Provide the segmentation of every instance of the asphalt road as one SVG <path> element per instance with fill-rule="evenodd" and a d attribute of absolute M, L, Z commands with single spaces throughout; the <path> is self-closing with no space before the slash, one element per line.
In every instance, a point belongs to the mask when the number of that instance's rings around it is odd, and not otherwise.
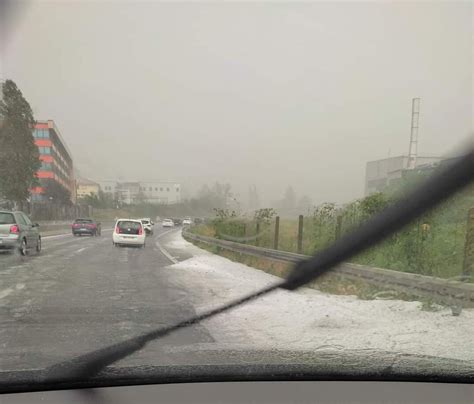
<path fill-rule="evenodd" d="M 101 237 L 74 237 L 67 235 L 44 237 L 42 254 L 24 257 L 14 254 L 0 254 L 0 340 L 1 346 L 0 369 L 7 370 L 44 367 L 144 332 L 152 328 L 173 323 L 193 315 L 195 311 L 189 299 L 189 293 L 180 282 L 174 282 L 172 269 L 166 268 L 174 262 L 189 258 L 185 251 L 174 252 L 163 250 L 163 241 L 178 229 L 164 229 L 155 225 L 155 234 L 147 238 L 145 249 L 112 246 L 111 230 L 103 230 Z M 185 345 L 212 342 L 212 338 L 205 328 L 198 325 L 178 332 L 160 341 L 160 347 Z M 160 353 L 156 353 L 158 362 Z"/>

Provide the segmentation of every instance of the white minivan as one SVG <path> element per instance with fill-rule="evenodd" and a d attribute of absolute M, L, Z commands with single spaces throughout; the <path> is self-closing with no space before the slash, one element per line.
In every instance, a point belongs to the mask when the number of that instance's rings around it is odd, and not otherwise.
<path fill-rule="evenodd" d="M 115 225 L 113 233 L 113 245 L 116 246 L 128 245 L 133 246 L 137 246 L 141 248 L 145 247 L 145 243 L 146 237 L 145 233 L 144 228 L 140 220 L 132 219 L 118 219 Z"/>

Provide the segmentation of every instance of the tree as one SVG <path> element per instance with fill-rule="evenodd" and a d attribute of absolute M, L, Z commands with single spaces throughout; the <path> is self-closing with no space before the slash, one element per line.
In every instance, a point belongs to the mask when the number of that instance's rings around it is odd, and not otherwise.
<path fill-rule="evenodd" d="M 248 196 L 248 209 L 251 210 L 255 210 L 259 209 L 260 205 L 259 196 L 255 185 L 253 185 L 249 187 Z"/>
<path fill-rule="evenodd" d="M 259 209 L 254 212 L 254 219 L 257 223 L 258 222 L 266 224 L 269 224 L 274 216 L 276 216 L 276 211 L 272 208 L 261 208 L 263 209 Z"/>
<path fill-rule="evenodd" d="M 385 208 L 390 203 L 390 199 L 383 193 L 379 192 L 370 195 L 361 200 L 359 206 L 361 210 L 363 217 L 367 218 L 377 213 Z"/>
<path fill-rule="evenodd" d="M 233 195 L 231 191 L 231 184 L 221 184 L 218 182 L 216 182 L 211 189 L 206 184 L 202 187 L 198 194 L 198 199 L 200 204 L 205 207 L 210 211 L 215 208 L 220 209 L 224 209 L 228 208 L 228 204 L 229 200 Z"/>
<path fill-rule="evenodd" d="M 71 200 L 71 195 L 70 191 L 57 182 L 53 180 L 48 180 L 45 185 L 44 194 L 47 198 L 54 202 L 68 205 L 72 203 Z"/>
<path fill-rule="evenodd" d="M 36 171 L 40 168 L 39 154 L 32 134 L 34 119 L 31 107 L 13 81 L 7 79 L 3 86 L 3 97 L 0 101 L 0 197 L 15 203 L 21 203 L 29 197 L 30 189 L 37 184 Z"/>
<path fill-rule="evenodd" d="M 296 204 L 296 196 L 295 192 L 291 186 L 288 186 L 286 190 L 282 201 L 281 202 L 281 209 L 283 213 L 289 215 L 293 215 L 295 210 Z"/>
<path fill-rule="evenodd" d="M 312 206 L 312 202 L 310 198 L 306 195 L 305 195 L 298 201 L 297 208 L 299 214 L 304 214 L 302 215 L 308 214 Z"/>

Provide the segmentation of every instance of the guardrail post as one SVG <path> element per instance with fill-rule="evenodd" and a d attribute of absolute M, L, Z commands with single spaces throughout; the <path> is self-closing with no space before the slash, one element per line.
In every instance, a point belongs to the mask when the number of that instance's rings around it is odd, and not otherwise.
<path fill-rule="evenodd" d="M 335 233 L 335 239 L 337 240 L 341 237 L 342 221 L 342 215 L 338 215 L 337 217 Z"/>
<path fill-rule="evenodd" d="M 474 269 L 474 208 L 469 208 L 466 229 L 465 247 L 464 252 L 463 273 L 463 277 L 467 278 L 473 275 Z"/>
<path fill-rule="evenodd" d="M 276 250 L 278 250 L 279 236 L 279 229 L 280 217 L 278 216 L 276 216 L 275 221 L 275 226 L 274 243 L 274 247 L 272 247 Z"/>
<path fill-rule="evenodd" d="M 246 244 L 247 242 L 247 238 L 246 240 L 247 234 L 247 227 L 246 223 L 243 223 L 243 244 Z"/>
<path fill-rule="evenodd" d="M 255 245 L 258 246 L 259 246 L 259 243 L 260 239 L 259 241 L 260 227 L 260 221 L 257 221 L 256 224 L 256 232 Z"/>
<path fill-rule="evenodd" d="M 300 255 L 302 253 L 303 235 L 303 215 L 299 215 L 298 226 L 297 251 Z"/>

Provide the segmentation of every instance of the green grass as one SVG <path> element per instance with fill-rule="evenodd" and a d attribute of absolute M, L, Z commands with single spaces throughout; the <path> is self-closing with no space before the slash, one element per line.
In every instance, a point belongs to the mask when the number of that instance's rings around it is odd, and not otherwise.
<path fill-rule="evenodd" d="M 458 198 L 456 208 L 452 208 L 450 204 L 446 203 L 435 211 L 431 212 L 384 241 L 361 254 L 352 258 L 351 261 L 360 264 L 406 272 L 414 273 L 443 278 L 458 278 L 462 275 L 464 256 L 464 248 L 466 233 L 466 213 L 470 204 Z M 219 238 L 245 237 L 246 243 L 269 248 L 273 248 L 274 238 L 274 219 L 271 223 L 261 224 L 259 237 L 257 242 L 255 222 L 241 218 L 234 218 L 230 220 L 218 220 L 193 228 L 196 233 Z M 314 216 L 304 217 L 303 236 L 303 253 L 309 255 L 321 250 L 335 241 L 336 235 L 336 217 L 320 219 Z M 280 219 L 279 249 L 291 252 L 297 252 L 297 220 Z M 357 224 L 353 219 L 343 216 L 341 234 L 348 232 Z M 426 222 L 429 226 L 429 230 L 424 231 L 423 226 Z"/>

